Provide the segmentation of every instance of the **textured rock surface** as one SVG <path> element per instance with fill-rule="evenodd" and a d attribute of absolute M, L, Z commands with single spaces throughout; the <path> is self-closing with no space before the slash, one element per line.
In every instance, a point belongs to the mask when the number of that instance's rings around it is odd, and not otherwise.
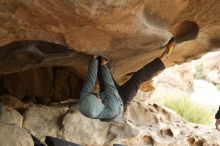
<path fill-rule="evenodd" d="M 14 97 L 6 94 L 1 96 L 0 97 L 0 101 L 3 105 L 11 107 L 14 109 L 19 110 L 25 108 L 26 108 L 30 105 L 29 104 L 25 104 L 20 101 L 22 100 L 20 100 L 16 97 Z"/>
<path fill-rule="evenodd" d="M 56 137 L 59 136 L 59 132 L 63 116 L 67 110 L 67 108 L 60 108 L 41 106 L 34 106 L 30 108 L 25 112 L 24 117 L 23 128 L 24 128 L 28 131 L 34 135 L 35 135 L 41 139 L 45 138 L 48 135 Z"/>
<path fill-rule="evenodd" d="M 207 1 L 187 0 L 168 1 L 164 0 L 121 0 L 123 1 L 109 0 L 90 1 L 86 0 L 81 1 L 65 0 L 66 1 L 54 0 L 43 1 L 13 0 L 1 0 L 0 5 L 0 47 L 0 74 L 6 74 L 24 71 L 29 69 L 34 69 L 26 72 L 9 75 L 5 82 L 7 91 L 13 91 L 13 95 L 20 97 L 32 95 L 37 96 L 44 103 L 50 102 L 53 93 L 56 95 L 55 100 L 70 98 L 73 90 L 74 96 L 78 96 L 79 87 L 69 86 L 66 71 L 56 72 L 57 79 L 55 81 L 63 84 L 54 83 L 54 87 L 60 89 L 55 91 L 51 85 L 52 78 L 50 66 L 72 66 L 67 68 L 76 75 L 76 80 L 81 80 L 78 78 L 85 78 L 89 58 L 89 54 L 93 54 L 105 56 L 112 60 L 110 65 L 113 75 L 118 82 L 121 83 L 128 79 L 132 73 L 156 57 L 160 55 L 163 50 L 161 48 L 168 40 L 171 36 L 171 31 L 175 37 L 180 34 L 189 34 L 191 41 L 187 41 L 178 45 L 173 55 L 167 61 L 167 63 L 181 63 L 190 58 L 195 58 L 205 52 L 216 49 L 219 45 L 220 36 L 219 35 L 220 30 L 219 26 L 220 20 L 220 0 L 214 0 Z M 21 82 L 21 86 L 10 82 L 13 80 L 17 82 Z M 35 69 L 34 68 L 47 66 L 43 69 Z M 195 29 L 199 31 L 198 35 L 194 31 Z M 181 42 L 187 38 L 180 38 Z M 41 81 L 46 81 L 43 86 Z"/>
<path fill-rule="evenodd" d="M 83 84 L 83 80 L 75 75 L 71 70 L 65 67 L 40 67 L 42 68 L 33 69 L 16 73 L 1 76 L 0 78 L 2 85 L 3 92 L 5 92 L 18 98 L 23 99 L 24 97 L 31 98 L 29 99 L 34 98 L 40 102 L 43 103 L 48 103 L 52 101 L 50 100 L 56 101 L 60 101 L 65 100 L 71 98 L 75 98 L 75 99 L 79 98 L 80 90 Z"/>
<path fill-rule="evenodd" d="M 7 133 L 4 135 L 0 133 L 0 144 L 4 142 L 5 145 L 13 146 L 14 138 L 22 139 L 20 144 L 25 145 L 26 142 L 30 142 L 29 136 L 25 130 L 29 132 L 44 141 L 45 136 L 48 135 L 56 137 L 77 143 L 90 146 L 91 145 L 100 146 L 104 145 L 107 146 L 111 146 L 116 143 L 129 146 L 138 145 L 167 146 L 175 145 L 180 146 L 195 146 L 199 145 L 208 146 L 212 145 L 216 146 L 220 144 L 220 133 L 213 127 L 209 127 L 201 125 L 191 124 L 185 122 L 174 112 L 162 106 L 150 101 L 145 103 L 142 101 L 134 101 L 129 106 L 120 122 L 108 123 L 97 120 L 84 117 L 78 110 L 78 104 L 70 108 L 64 107 L 57 107 L 37 105 L 33 105 L 23 114 L 24 120 L 21 126 L 26 130 L 19 129 L 18 126 L 0 122 L 0 132 Z M 5 141 L 7 134 L 11 134 L 10 142 Z M 3 116 L 9 112 L 5 110 L 2 110 Z M 19 120 L 12 122 L 18 124 L 21 122 Z M 25 132 L 22 136 L 20 132 Z M 27 137 L 25 139 L 21 136 Z"/>
<path fill-rule="evenodd" d="M 106 139 L 107 133 L 108 135 L 109 124 L 105 122 L 102 122 L 98 120 L 92 120 L 87 118 L 77 111 L 79 110 L 77 108 L 76 111 L 71 113 L 68 113 L 64 118 L 62 123 L 63 125 L 63 138 L 69 141 L 70 141 L 83 144 L 84 145 L 103 145 Z"/>
<path fill-rule="evenodd" d="M 52 68 L 38 68 L 38 69 L 21 72 L 14 74 L 6 75 L 2 77 L 3 87 L 8 93 L 21 99 L 25 96 L 34 97 L 51 97 L 53 93 L 53 73 Z"/>
<path fill-rule="evenodd" d="M 170 36 L 169 30 L 175 34 L 182 33 L 191 32 L 191 23 L 199 25 L 199 35 L 197 39 L 186 43 L 176 49 L 177 56 L 170 58 L 170 61 L 182 62 L 189 58 L 212 49 L 210 45 L 214 46 L 218 45 L 219 35 L 220 10 L 219 11 L 220 2 L 217 0 L 203 1 L 191 0 L 181 0 L 169 2 L 162 0 L 150 0 L 146 1 L 138 0 L 124 0 L 119 2 L 114 0 L 89 1 L 85 0 L 81 1 L 74 1 L 70 0 L 64 1 L 57 0 L 41 1 L 33 1 L 23 0 L 19 1 L 13 0 L 9 1 L 5 0 L 1 0 L 0 15 L 0 22 L 1 26 L 0 39 L 2 46 L 14 41 L 23 40 L 42 40 L 65 45 L 78 51 L 91 54 L 97 54 L 107 56 L 113 60 L 114 75 L 119 79 L 138 68 L 160 54 L 162 50 L 158 48 L 167 41 Z M 38 51 L 34 54 L 39 56 L 33 59 L 40 61 L 44 53 Z M 24 49 L 22 54 L 16 57 L 28 56 L 28 52 Z M 57 55 L 60 59 L 65 56 L 61 55 Z M 126 64 L 131 65 L 128 71 Z M 62 61 L 66 63 L 70 61 Z M 58 59 L 58 62 L 63 62 Z M 83 65 L 86 65 L 85 60 Z M 30 64 L 32 62 L 25 62 Z"/>
<path fill-rule="evenodd" d="M 106 130 L 98 132 L 104 132 L 102 136 L 96 139 L 102 138 L 105 139 L 105 145 L 111 145 L 115 143 L 119 143 L 127 145 L 154 145 L 158 146 L 175 145 L 194 145 L 200 143 L 207 146 L 214 144 L 219 144 L 219 139 L 218 137 L 220 134 L 216 131 L 207 127 L 199 126 L 188 125 L 174 113 L 163 107 L 156 104 L 147 104 L 147 105 L 136 102 L 130 105 L 127 111 L 124 116 L 125 121 L 118 123 L 109 123 L 109 127 L 106 138 L 105 131 Z M 80 126 L 86 125 L 88 126 L 86 131 L 87 131 L 85 135 L 91 134 L 96 124 L 94 123 L 89 126 L 85 123 L 90 123 L 93 121 L 90 119 L 85 119 L 79 123 L 83 124 Z M 88 145 L 91 145 L 89 141 L 93 142 L 95 136 L 87 139 Z M 76 115 L 68 115 L 76 118 Z M 97 141 L 97 143 L 93 145 L 101 145 Z M 70 136 L 73 134 L 71 133 L 68 135 Z M 75 134 L 77 138 L 77 134 L 75 133 Z"/>
<path fill-rule="evenodd" d="M 16 125 L 8 124 L 0 122 L 0 145 L 3 146 L 34 146 L 34 144 L 30 134 L 26 133 L 28 132 L 26 131 L 20 127 Z"/>
<path fill-rule="evenodd" d="M 160 55 L 163 50 L 161 48 L 171 36 L 171 32 L 175 35 L 189 33 L 191 41 L 186 41 L 178 45 L 174 52 L 174 55 L 168 59 L 166 63 L 181 63 L 191 58 L 195 58 L 206 52 L 219 48 L 220 32 L 220 0 L 178 0 L 174 1 L 160 0 L 94 0 L 96 1 L 82 0 L 78 1 L 72 0 L 37 0 L 33 1 L 27 0 L 0 0 L 0 64 L 0 93 L 9 93 L 21 99 L 28 97 L 35 98 L 43 103 L 47 103 L 53 100 L 63 100 L 77 96 L 80 87 L 75 84 L 81 84 L 81 79 L 85 78 L 86 73 L 89 60 L 89 54 L 93 54 L 105 56 L 112 60 L 110 65 L 113 75 L 120 84 L 128 79 L 133 72 L 140 68 L 151 60 Z M 77 112 L 69 113 L 65 116 L 66 108 L 58 108 L 42 106 L 32 106 L 24 115 L 24 128 L 42 139 L 46 135 L 50 135 L 79 142 L 84 144 L 89 143 L 96 145 L 109 145 L 115 143 L 121 143 L 129 145 L 204 145 L 208 146 L 217 143 L 220 134 L 208 129 L 206 130 L 202 127 L 194 128 L 163 108 L 157 105 L 151 104 L 147 106 L 136 102 L 129 107 L 128 111 L 125 115 L 125 122 L 116 124 L 112 123 L 105 124 L 89 119 L 83 117 Z M 83 133 L 90 139 L 86 142 L 82 141 L 81 135 L 75 135 L 74 131 L 67 130 L 72 122 L 77 129 L 76 122 L 71 119 L 72 115 L 74 119 L 83 119 L 79 124 L 88 126 L 88 132 Z M 95 126 L 105 129 L 95 133 L 97 141 L 87 135 L 90 133 L 91 137 Z M 194 29 L 198 29 L 199 35 L 193 32 Z M 6 126 L 6 131 L 11 129 Z M 72 72 L 75 76 L 70 76 Z M 187 38 L 181 38 L 182 41 Z M 4 128 L 3 124 L 0 128 Z"/>
<path fill-rule="evenodd" d="M 0 122 L 2 122 L 10 124 L 16 124 L 20 126 L 21 128 L 22 126 L 23 120 L 23 116 L 12 108 L 11 107 L 3 106 L 0 105 L 1 110 L 0 111 Z"/>
<path fill-rule="evenodd" d="M 80 79 L 71 69 L 72 68 L 60 67 L 56 67 L 58 68 L 54 68 L 54 92 L 53 99 L 57 101 L 65 100 L 69 98 L 75 98 L 75 99 L 79 97 L 80 93 L 80 91 L 83 85 L 83 81 L 81 77 Z"/>
<path fill-rule="evenodd" d="M 25 115 L 25 119 L 23 128 L 24 128 L 43 140 L 46 135 L 49 135 L 57 137 L 80 144 L 87 145 L 93 145 L 100 146 L 104 145 L 108 146 L 117 143 L 124 144 L 128 146 L 138 145 L 167 146 L 173 145 L 182 146 L 190 146 L 201 145 L 205 146 L 216 145 L 216 146 L 220 144 L 220 133 L 213 128 L 200 125 L 196 125 L 188 124 L 184 121 L 175 113 L 164 107 L 154 103 L 146 103 L 133 102 L 128 108 L 121 122 L 113 123 L 104 123 L 97 120 L 87 118 L 78 112 L 76 105 L 66 113 L 67 108 L 60 108 L 41 106 L 35 106 L 30 108 Z"/>

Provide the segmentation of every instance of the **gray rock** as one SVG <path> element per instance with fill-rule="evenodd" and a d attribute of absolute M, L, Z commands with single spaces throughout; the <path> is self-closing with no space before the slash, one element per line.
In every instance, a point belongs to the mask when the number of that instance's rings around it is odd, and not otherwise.
<path fill-rule="evenodd" d="M 23 128 L 24 128 L 34 135 L 41 139 L 41 140 L 46 137 L 45 136 L 49 135 L 51 136 L 58 137 L 59 135 L 59 131 L 61 127 L 62 119 L 65 113 L 67 112 L 68 108 L 64 107 L 56 107 L 42 106 L 38 106 L 37 105 L 30 107 L 24 114 L 24 119 Z"/>
<path fill-rule="evenodd" d="M 72 107 L 67 114 L 65 114 L 68 108 L 62 107 L 56 107 L 38 106 L 36 105 L 28 109 L 24 116 L 25 118 L 23 127 L 42 140 L 48 135 L 60 138 L 69 141 L 83 145 L 94 146 L 111 146 L 116 143 L 131 146 L 135 145 L 140 146 L 146 145 L 161 146 L 169 146 L 173 145 L 190 146 L 201 144 L 205 146 L 216 145 L 220 145 L 220 133 L 209 127 L 204 127 L 204 126 L 188 124 L 183 120 L 174 112 L 160 105 L 153 103 L 146 103 L 134 101 L 128 107 L 124 115 L 124 121 L 120 122 L 102 122 L 98 120 L 87 118 L 80 113 L 77 106 Z"/>
<path fill-rule="evenodd" d="M 16 124 L 20 126 L 21 128 L 22 126 L 23 120 L 23 116 L 15 110 L 13 108 L 6 106 L 4 106 L 0 105 L 0 122 L 2 122 L 10 124 Z"/>
<path fill-rule="evenodd" d="M 100 146 L 104 144 L 107 136 L 110 123 L 102 122 L 98 120 L 94 119 L 91 119 L 87 118 L 84 116 L 79 112 L 71 112 L 73 113 L 68 113 L 65 117 L 63 121 L 63 126 L 64 124 L 63 131 L 63 138 L 66 140 L 70 141 L 84 145 L 96 145 L 96 146 L 100 145 Z"/>
<path fill-rule="evenodd" d="M 0 122 L 0 146 L 34 146 L 33 141 L 30 135 L 30 134 L 26 133 L 28 132 L 26 131 L 19 126 L 11 124 L 7 124 L 2 122 Z"/>

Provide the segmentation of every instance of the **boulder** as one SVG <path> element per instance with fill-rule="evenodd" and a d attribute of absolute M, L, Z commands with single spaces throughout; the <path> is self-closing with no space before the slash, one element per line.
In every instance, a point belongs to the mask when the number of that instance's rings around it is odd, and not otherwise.
<path fill-rule="evenodd" d="M 72 106 L 66 114 L 66 108 L 59 108 L 43 106 L 36 106 L 31 108 L 26 112 L 23 127 L 42 140 L 47 135 L 56 137 L 75 143 L 85 145 L 89 145 L 103 146 L 101 145 L 111 146 L 114 144 L 121 144 L 129 146 L 136 145 L 168 146 L 173 145 L 194 146 L 202 143 L 204 146 L 219 145 L 220 139 L 220 133 L 213 128 L 206 126 L 194 124 L 190 124 L 181 119 L 176 113 L 154 102 L 143 103 L 134 100 L 128 107 L 122 119 L 117 122 L 102 122 L 96 119 L 90 119 L 82 115 L 78 110 L 78 105 Z"/>
<path fill-rule="evenodd" d="M 1 102 L 0 105 L 0 109 L 1 107 L 0 114 L 0 122 L 2 122 L 10 124 L 15 124 L 21 127 L 22 127 L 23 121 L 23 116 L 15 110 L 13 108 L 6 106 L 1 105 Z"/>
<path fill-rule="evenodd" d="M 40 1 L 32 1 L 24 0 L 20 1 L 12 0 L 1 0 L 0 5 L 0 43 L 0 75 L 6 76 L 3 79 L 3 93 L 7 92 L 22 99 L 25 96 L 32 96 L 37 97 L 40 102 L 48 104 L 53 96 L 55 101 L 65 100 L 72 97 L 77 98 L 80 89 L 72 84 L 81 84 L 87 73 L 87 68 L 91 55 L 100 55 L 109 58 L 111 61 L 109 65 L 116 81 L 120 84 L 129 79 L 131 74 L 141 68 L 155 58 L 160 56 L 163 51 L 164 46 L 173 34 L 177 39 L 179 44 L 176 48 L 173 55 L 165 62 L 166 66 L 175 63 L 181 63 L 197 57 L 206 52 L 217 49 L 220 38 L 218 32 L 219 32 L 220 12 L 219 10 L 220 4 L 219 0 L 201 1 L 192 1 L 184 0 L 180 1 L 150 0 L 146 1 L 138 0 L 123 0 L 119 2 L 112 0 L 91 1 L 87 0 L 81 1 L 73 1 L 69 0 L 65 1 L 56 0 Z M 74 77 L 64 70 L 55 72 L 57 77 L 53 82 L 54 73 L 51 66 L 61 67 L 65 66 L 74 73 Z M 53 89 L 53 86 L 61 89 Z M 144 90 L 150 89 L 145 86 Z M 0 76 L 0 87 L 2 86 Z"/>
<path fill-rule="evenodd" d="M 177 63 L 182 63 L 191 59 L 197 58 L 206 52 L 219 49 L 220 0 L 199 1 L 197 0 L 178 0 L 174 1 L 158 0 L 94 0 L 96 1 L 86 0 L 77 1 L 71 0 L 41 0 L 36 1 L 24 0 L 1 0 L 0 3 L 0 80 L 0 93 L 9 93 L 21 99 L 29 98 L 35 98 L 43 104 L 49 104 L 54 100 L 58 102 L 70 98 L 78 98 L 83 79 L 85 79 L 89 62 L 91 55 L 99 55 L 107 57 L 111 60 L 109 66 L 113 76 L 120 85 L 131 77 L 131 74 L 141 68 L 155 58 L 161 55 L 164 50 L 164 46 L 173 35 L 178 39 L 178 44 L 173 53 L 164 63 L 170 65 Z M 37 105 L 32 106 L 25 112 L 24 117 L 23 127 L 34 135 L 42 139 L 47 135 L 63 138 L 71 141 L 89 145 L 111 145 L 114 143 L 119 143 L 129 145 L 153 145 L 157 146 L 180 145 L 219 145 L 218 134 L 209 129 L 204 129 L 201 127 L 195 129 L 180 118 L 174 113 L 159 105 L 135 101 L 128 108 L 124 116 L 124 121 L 121 123 L 103 123 L 97 120 L 88 119 L 84 117 L 77 111 L 69 112 L 65 115 L 68 109 L 67 107 L 52 107 Z M 171 78 L 172 86 L 182 85 L 185 80 L 180 78 L 180 84 Z M 190 81 L 183 85 L 183 90 L 188 90 L 188 85 L 192 84 Z M 211 135 L 205 136 L 207 131 L 216 134 L 215 136 Z M 186 78 L 192 78 L 184 72 Z M 188 37 L 179 37 L 186 35 Z M 197 130 L 202 133 L 196 133 Z M 72 124 L 75 129 L 71 128 Z M 77 137 L 71 137 L 73 135 Z"/>
<path fill-rule="evenodd" d="M 171 31 L 174 36 L 188 34 L 190 41 L 178 46 L 175 51 L 176 55 L 169 58 L 168 63 L 174 62 L 179 63 L 183 62 L 190 58 L 194 58 L 205 52 L 212 50 L 216 45 L 219 39 L 218 30 L 219 32 L 220 13 L 219 9 L 220 3 L 218 0 L 204 1 L 171 1 L 167 3 L 165 0 L 150 0 L 146 1 L 138 0 L 125 0 L 118 2 L 114 0 L 88 1 L 89 0 L 79 1 L 72 1 L 48 0 L 47 2 L 41 1 L 31 1 L 24 0 L 20 1 L 12 0 L 10 2 L 6 0 L 1 0 L 0 15 L 0 24 L 1 28 L 0 39 L 1 45 L 0 52 L 2 60 L 0 66 L 1 74 L 6 74 L 34 68 L 41 66 L 60 66 L 72 65 L 78 73 L 82 76 L 86 74 L 86 67 L 88 63 L 88 54 L 93 54 L 105 56 L 112 60 L 111 66 L 114 75 L 120 83 L 126 80 L 126 76 L 131 73 L 140 68 L 154 58 L 159 56 L 163 50 L 160 48 L 171 38 Z M 12 47 L 4 46 L 13 42 Z M 186 38 L 181 38 L 180 41 L 186 41 Z M 32 43 L 37 40 L 37 45 Z M 43 45 L 42 41 L 48 43 Z M 126 67 L 129 63 L 129 68 Z M 64 45 L 65 47 L 59 46 Z"/>
<path fill-rule="evenodd" d="M 48 135 L 55 137 L 58 137 L 59 135 L 59 131 L 61 127 L 62 119 L 65 114 L 66 113 L 68 108 L 64 107 L 55 107 L 41 106 L 37 106 L 35 105 L 31 107 L 24 113 L 24 117 L 23 128 L 25 129 L 32 134 L 36 136 L 42 140 L 43 139 Z"/>
<path fill-rule="evenodd" d="M 91 119 L 84 116 L 78 111 L 76 109 L 76 111 L 68 113 L 64 118 L 62 123 L 63 125 L 63 138 L 66 140 L 70 141 L 84 145 L 95 145 L 99 146 L 104 145 L 108 133 L 109 127 L 109 123 L 105 122 L 102 122 L 96 119 Z"/>
<path fill-rule="evenodd" d="M 3 146 L 34 146 L 34 144 L 30 134 L 25 130 L 23 129 L 19 126 L 11 124 L 7 124 L 7 123 L 0 122 L 0 145 Z"/>

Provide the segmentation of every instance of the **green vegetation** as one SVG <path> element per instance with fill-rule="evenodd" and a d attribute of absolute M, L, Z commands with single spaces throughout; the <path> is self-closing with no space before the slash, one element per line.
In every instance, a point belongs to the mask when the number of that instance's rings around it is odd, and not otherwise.
<path fill-rule="evenodd" d="M 203 106 L 197 103 L 192 102 L 189 98 L 185 97 L 176 97 L 172 98 L 168 98 L 164 100 L 164 105 L 173 110 L 177 112 L 181 117 L 188 122 L 200 124 L 204 124 L 208 125 L 213 123 L 214 117 L 214 111 L 210 108 Z"/>
<path fill-rule="evenodd" d="M 217 90 L 219 90 L 220 92 L 220 84 L 217 84 L 216 86 Z"/>
<path fill-rule="evenodd" d="M 204 71 L 203 64 L 199 64 L 195 66 L 195 70 L 196 70 L 194 78 L 196 79 L 200 79 L 204 80 L 205 79 L 205 75 Z"/>

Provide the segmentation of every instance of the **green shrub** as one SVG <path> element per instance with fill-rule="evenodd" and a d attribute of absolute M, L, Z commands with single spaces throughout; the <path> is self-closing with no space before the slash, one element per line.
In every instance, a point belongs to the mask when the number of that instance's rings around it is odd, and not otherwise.
<path fill-rule="evenodd" d="M 186 97 L 174 97 L 172 98 L 168 98 L 163 101 L 164 105 L 173 110 L 177 112 L 182 118 L 188 122 L 200 124 L 204 124 L 208 125 L 209 124 L 213 124 L 214 120 L 214 110 L 212 110 L 212 109 L 194 102 L 190 101 L 190 99 Z"/>

